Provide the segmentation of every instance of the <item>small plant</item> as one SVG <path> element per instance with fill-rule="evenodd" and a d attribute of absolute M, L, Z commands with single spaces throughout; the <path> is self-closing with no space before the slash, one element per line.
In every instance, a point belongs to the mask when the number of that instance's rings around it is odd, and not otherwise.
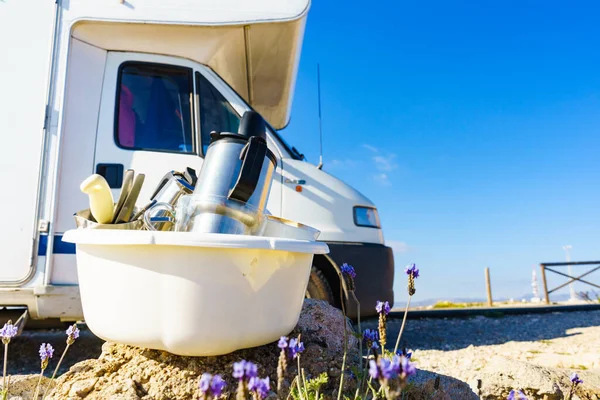
<path fill-rule="evenodd" d="M 347 299 L 347 292 L 351 294 L 357 306 L 358 328 L 358 337 L 360 337 L 362 331 L 360 324 L 360 304 L 355 295 L 355 281 L 356 273 L 352 265 L 345 263 L 341 267 L 342 274 L 340 281 L 340 294 L 344 293 L 342 282 L 345 283 L 347 290 L 346 297 Z M 347 335 L 347 318 L 343 294 L 341 300 L 343 321 L 342 322 L 344 336 L 343 337 L 343 349 L 344 347 L 339 386 L 337 400 L 341 399 L 346 366 L 348 340 Z M 362 357 L 362 344 L 359 340 L 359 353 Z M 362 362 L 361 365 L 361 374 L 362 372 Z"/>
<path fill-rule="evenodd" d="M 577 386 L 583 383 L 583 380 L 580 379 L 577 373 L 573 373 L 570 378 L 571 384 L 571 386 L 568 394 L 566 398 L 566 400 L 571 400 Z"/>
<path fill-rule="evenodd" d="M 39 377 L 38 383 L 37 383 L 33 399 L 38 399 L 39 392 L 42 378 L 46 369 L 48 365 L 49 359 L 53 357 L 54 351 L 53 347 L 49 344 L 43 343 L 40 347 L 39 352 L 41 364 L 41 371 Z"/>
<path fill-rule="evenodd" d="M 4 345 L 4 353 L 3 376 L 2 400 L 6 400 L 8 397 L 8 387 L 6 373 L 7 369 L 8 351 L 8 346 L 12 338 L 16 336 L 18 331 L 17 327 L 13 325 L 10 319 L 3 327 L 0 331 L 0 336 Z"/>
<path fill-rule="evenodd" d="M 45 398 L 51 388 L 57 373 L 62 362 L 70 346 L 74 344 L 77 338 L 79 338 L 80 332 L 76 324 L 72 324 L 66 331 L 67 338 L 66 341 L 67 346 L 65 348 L 59 360 L 46 389 L 42 397 L 42 400 Z M 41 349 L 40 351 L 40 357 L 41 355 Z"/>
<path fill-rule="evenodd" d="M 387 326 L 387 316 L 391 310 L 389 303 L 387 301 L 385 302 L 378 301 L 376 305 L 376 310 L 379 315 L 378 327 L 379 335 L 380 340 L 379 341 L 382 347 L 385 347 L 387 340 L 387 336 L 386 332 Z"/>
<path fill-rule="evenodd" d="M 266 398 L 269 393 L 270 389 L 270 382 L 268 377 L 262 379 L 258 377 L 254 377 L 249 380 L 248 385 L 248 389 L 252 395 L 255 400 L 261 400 Z"/>
<path fill-rule="evenodd" d="M 394 349 L 394 354 L 398 351 L 400 340 L 404 330 L 407 316 L 410 305 L 411 298 L 416 292 L 415 284 L 415 280 L 419 277 L 420 272 L 414 263 L 404 269 L 408 277 L 408 283 L 407 288 L 409 297 L 406 306 L 400 331 L 398 335 Z"/>
<path fill-rule="evenodd" d="M 257 377 L 258 373 L 256 364 L 244 360 L 233 364 L 233 377 L 238 379 L 238 386 L 236 394 L 236 399 L 240 400 L 244 400 L 248 398 L 249 391 L 248 386 L 250 379 Z"/>
<path fill-rule="evenodd" d="M 327 373 L 323 373 L 318 376 L 312 379 L 306 380 L 300 392 L 297 386 L 293 386 L 290 393 L 291 397 L 295 400 L 322 400 L 324 397 L 322 393 L 320 393 L 320 387 L 328 383 L 328 378 Z"/>
<path fill-rule="evenodd" d="M 409 358 L 402 355 L 395 355 L 391 358 L 382 356 L 378 356 L 377 350 L 373 349 L 374 359 L 369 361 L 369 374 L 371 379 L 378 381 L 380 386 L 378 391 L 369 383 L 369 388 L 372 392 L 374 398 L 381 397 L 388 399 L 395 399 L 399 397 L 407 382 L 407 378 L 416 374 L 416 369 L 412 363 L 410 363 Z M 368 395 L 365 392 L 365 397 Z"/>
<path fill-rule="evenodd" d="M 212 375 L 207 373 L 203 373 L 199 381 L 200 399 L 203 400 L 211 400 L 220 397 L 223 391 L 226 386 L 225 382 L 220 375 Z"/>
<path fill-rule="evenodd" d="M 369 397 L 369 390 L 372 398 L 380 398 L 395 399 L 406 394 L 402 391 L 406 388 L 408 378 L 416 373 L 416 369 L 410 361 L 412 354 L 405 349 L 399 353 L 398 348 L 406 320 L 411 296 L 415 294 L 415 280 L 419 275 L 419 271 L 413 263 L 405 269 L 408 279 L 408 287 L 409 300 L 404 315 L 402 326 L 397 338 L 394 352 L 385 349 L 387 316 L 391 310 L 388 302 L 377 301 L 375 308 L 379 316 L 377 331 L 368 329 L 363 332 L 360 343 L 366 347 L 367 351 L 366 357 L 369 365 L 368 373 L 361 373 L 361 369 L 357 371 L 358 384 L 354 399 L 365 399 Z M 363 354 L 361 350 L 360 355 L 362 361 Z M 438 381 L 436 389 L 440 386 Z M 374 387 L 378 383 L 379 388 Z"/>
<path fill-rule="evenodd" d="M 281 350 L 278 362 L 277 373 L 278 378 L 277 385 L 277 390 L 279 397 L 283 396 L 282 389 L 282 384 L 286 374 L 288 365 L 288 359 L 290 360 L 299 359 L 299 354 L 304 351 L 304 346 L 303 342 L 300 342 L 300 336 L 296 339 L 294 338 L 290 339 L 283 335 L 278 342 L 278 346 Z"/>

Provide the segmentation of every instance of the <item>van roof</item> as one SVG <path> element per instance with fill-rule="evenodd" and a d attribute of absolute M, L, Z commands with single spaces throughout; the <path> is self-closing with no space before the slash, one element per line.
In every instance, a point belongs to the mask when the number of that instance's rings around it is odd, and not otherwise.
<path fill-rule="evenodd" d="M 310 5 L 310 0 L 127 0 L 122 4 L 116 0 L 70 0 L 67 7 L 63 7 L 62 20 L 72 27 L 71 36 L 105 50 L 141 52 L 178 56 L 196 61 L 210 67 L 277 129 L 285 127 L 289 121 L 294 88 L 307 13 Z"/>

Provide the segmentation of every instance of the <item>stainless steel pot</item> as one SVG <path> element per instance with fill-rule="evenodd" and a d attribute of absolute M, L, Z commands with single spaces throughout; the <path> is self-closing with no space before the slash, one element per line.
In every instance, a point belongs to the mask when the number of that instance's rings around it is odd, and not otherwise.
<path fill-rule="evenodd" d="M 184 230 L 209 233 L 250 234 L 257 234 L 262 224 L 263 216 L 268 197 L 277 160 L 273 153 L 267 148 L 265 122 L 259 114 L 249 110 L 243 116 L 238 133 L 211 133 L 211 140 L 193 195 L 192 208 L 188 210 L 188 216 L 178 215 L 178 227 Z M 187 218 L 187 223 L 182 222 Z"/>
<path fill-rule="evenodd" d="M 144 221 L 141 219 L 132 220 L 132 221 L 124 223 L 110 224 L 102 224 L 98 223 L 94 220 L 92 215 L 90 209 L 86 209 L 78 212 L 74 214 L 75 223 L 77 228 L 88 229 L 103 229 L 126 230 L 140 230 L 144 228 Z M 138 209 L 134 208 L 134 213 L 137 213 Z"/>
<path fill-rule="evenodd" d="M 174 206 L 181 196 L 193 193 L 195 180 L 191 184 L 182 174 L 175 171 L 171 171 L 164 176 L 151 198 L 157 204 L 169 204 Z M 145 216 L 147 215 L 146 222 L 146 227 L 150 230 L 166 231 L 172 229 L 172 224 L 169 218 L 166 218 L 170 212 L 159 207 L 153 206 L 146 211 Z"/>

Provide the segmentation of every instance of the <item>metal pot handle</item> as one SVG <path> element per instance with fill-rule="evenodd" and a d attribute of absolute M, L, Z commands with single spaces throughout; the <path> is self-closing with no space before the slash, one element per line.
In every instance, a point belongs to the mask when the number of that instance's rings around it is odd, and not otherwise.
<path fill-rule="evenodd" d="M 144 212 L 143 221 L 144 219 L 144 225 L 148 230 L 153 231 L 158 231 L 152 223 L 161 223 L 168 222 L 175 223 L 175 211 L 172 205 L 168 203 L 164 203 L 160 202 L 162 203 L 157 203 Z M 152 212 L 153 213 L 157 211 L 164 211 L 168 213 L 172 215 L 168 217 L 151 217 Z"/>
<path fill-rule="evenodd" d="M 241 151 L 240 157 L 243 161 L 238 178 L 234 187 L 229 193 L 228 198 L 246 203 L 254 192 L 259 181 L 263 163 L 267 153 L 267 143 L 262 137 L 255 136 L 250 138 L 247 145 Z"/>

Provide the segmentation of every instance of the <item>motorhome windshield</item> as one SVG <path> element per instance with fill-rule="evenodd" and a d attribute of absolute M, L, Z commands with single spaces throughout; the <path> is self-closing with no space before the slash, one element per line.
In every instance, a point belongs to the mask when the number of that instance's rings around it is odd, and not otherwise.
<path fill-rule="evenodd" d="M 295 147 L 286 142 L 282 136 L 267 122 L 267 128 L 273 139 L 277 141 L 292 158 L 298 160 L 306 160 L 305 156 L 298 151 Z M 211 69 L 212 72 L 231 90 L 236 93 L 229 83 L 219 76 L 215 71 Z M 239 99 L 244 103 L 246 107 L 254 111 L 254 108 L 249 105 L 240 95 Z M 233 107 L 230 107 L 232 112 L 234 112 L 238 117 L 238 119 L 242 117 L 237 113 Z M 223 99 L 224 102 L 228 102 L 224 98 Z"/>
<path fill-rule="evenodd" d="M 273 138 L 278 141 L 281 146 L 291 155 L 293 159 L 300 160 L 306 160 L 306 157 L 302 154 L 293 146 L 286 142 L 284 138 L 273 128 L 267 123 L 267 127 Z"/>

